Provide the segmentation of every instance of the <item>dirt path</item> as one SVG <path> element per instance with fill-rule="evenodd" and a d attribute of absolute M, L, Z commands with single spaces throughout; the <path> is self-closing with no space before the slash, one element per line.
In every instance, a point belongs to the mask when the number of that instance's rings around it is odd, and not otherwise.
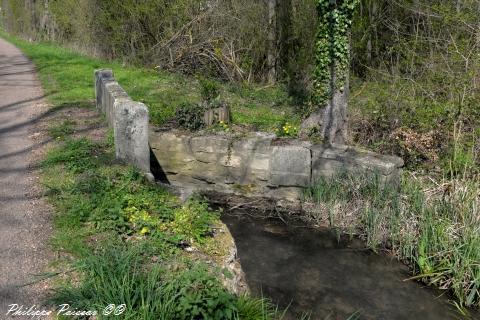
<path fill-rule="evenodd" d="M 6 314 L 10 304 L 18 304 L 27 307 L 41 303 L 43 292 L 41 285 L 21 287 L 21 285 L 30 282 L 35 274 L 41 272 L 46 265 L 48 259 L 47 242 L 51 229 L 47 207 L 40 199 L 34 183 L 37 177 L 32 166 L 32 154 L 41 146 L 35 140 L 34 128 L 36 121 L 41 118 L 45 111 L 45 106 L 42 100 L 43 94 L 39 83 L 36 78 L 33 65 L 12 45 L 0 39 L 0 319 L 10 319 Z"/>

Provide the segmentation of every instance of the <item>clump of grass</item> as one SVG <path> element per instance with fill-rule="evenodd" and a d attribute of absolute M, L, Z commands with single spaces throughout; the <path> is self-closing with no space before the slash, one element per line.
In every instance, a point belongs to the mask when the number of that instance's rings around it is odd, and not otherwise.
<path fill-rule="evenodd" d="M 471 307 L 480 305 L 480 179 L 468 179 L 458 178 L 447 181 L 435 182 L 427 188 L 422 188 L 426 183 L 404 175 L 401 189 L 384 184 L 374 175 L 343 175 L 322 179 L 306 191 L 307 200 L 316 202 L 318 211 L 316 219 L 326 221 L 333 226 L 359 234 L 365 238 L 369 247 L 375 250 L 389 243 L 393 251 L 399 258 L 410 262 L 416 278 L 442 289 L 448 289 L 452 291 L 461 306 Z"/>
<path fill-rule="evenodd" d="M 112 245 L 104 248 L 100 251 L 77 262 L 77 271 L 82 280 L 77 286 L 65 285 L 58 290 L 51 301 L 54 305 L 69 303 L 72 309 L 87 310 L 97 310 L 101 319 L 109 317 L 102 314 L 106 307 L 111 304 L 118 306 L 125 305 L 125 311 L 120 315 L 124 319 L 190 319 L 201 317 L 205 319 L 232 319 L 236 309 L 234 296 L 225 291 L 206 269 L 198 265 L 179 273 L 174 274 L 161 265 L 155 264 L 148 265 L 138 249 L 134 247 L 124 247 Z"/>
<path fill-rule="evenodd" d="M 41 164 L 45 167 L 52 166 L 58 164 L 63 164 L 66 169 L 75 173 L 79 173 L 89 169 L 95 168 L 97 165 L 96 157 L 97 159 L 100 152 L 100 146 L 92 142 L 85 138 L 79 139 L 68 139 L 65 144 L 49 152 Z"/>
<path fill-rule="evenodd" d="M 75 125 L 75 122 L 70 120 L 66 120 L 61 123 L 61 124 L 50 127 L 48 130 L 49 135 L 53 138 L 63 140 L 74 132 L 73 125 Z"/>
<path fill-rule="evenodd" d="M 245 295 L 238 298 L 237 303 L 237 319 L 263 320 L 272 319 L 283 319 L 285 315 L 286 311 L 282 311 L 269 300 L 265 298 L 255 298 Z M 309 318 L 305 317 L 304 320 Z"/>
<path fill-rule="evenodd" d="M 175 271 L 164 264 L 147 262 L 142 246 L 121 246 L 111 244 L 92 255 L 87 256 L 76 263 L 75 270 L 81 280 L 76 285 L 66 284 L 59 288 L 49 302 L 53 305 L 69 304 L 71 309 L 84 310 L 94 310 L 98 312 L 98 319 L 109 318 L 102 313 L 111 304 L 118 306 L 125 305 L 125 311 L 120 315 L 122 319 L 171 320 L 204 319 L 221 320 L 236 319 L 257 320 L 280 319 L 284 316 L 269 300 L 261 298 L 254 298 L 247 296 L 237 297 L 225 290 L 220 283 L 205 265 L 183 261 L 187 265 L 180 271 Z"/>

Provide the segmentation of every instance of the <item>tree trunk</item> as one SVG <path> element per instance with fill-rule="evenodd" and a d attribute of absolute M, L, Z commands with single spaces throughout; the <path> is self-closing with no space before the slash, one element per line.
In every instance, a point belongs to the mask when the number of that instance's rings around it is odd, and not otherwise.
<path fill-rule="evenodd" d="M 277 0 L 268 0 L 268 43 L 269 48 L 268 49 L 267 63 L 268 65 L 268 82 L 272 84 L 276 82 L 276 35 L 276 12 Z"/>
<path fill-rule="evenodd" d="M 327 12 L 321 11 L 320 13 L 324 23 L 319 30 L 322 35 L 319 37 L 328 37 L 328 39 L 320 39 L 316 45 L 319 51 L 319 61 L 317 61 L 317 68 L 322 68 L 321 73 L 318 77 L 322 84 L 323 88 L 320 92 L 322 98 L 318 100 L 318 110 L 303 122 L 300 131 L 302 135 L 309 134 L 317 134 L 326 143 L 340 145 L 344 145 L 347 141 L 347 128 L 348 124 L 347 111 L 349 89 L 350 49 L 349 45 L 350 37 L 351 17 L 346 18 L 346 26 L 337 20 L 329 17 L 334 11 Z M 345 51 L 339 53 L 337 47 L 338 41 L 342 41 L 347 47 Z M 330 6 L 328 10 L 337 10 L 339 4 L 334 0 L 330 0 Z M 328 69 L 328 77 L 325 77 L 325 69 Z M 340 28 L 340 39 L 336 38 L 338 34 Z M 328 59 L 328 64 L 322 63 Z M 346 11 L 345 14 L 352 14 Z M 324 81 L 328 78 L 328 82 Z"/>
<path fill-rule="evenodd" d="M 325 108 L 323 118 L 324 119 L 322 127 L 321 136 L 324 141 L 333 144 L 342 145 L 346 143 L 347 137 L 348 118 L 347 117 L 348 98 L 349 88 L 349 75 L 347 73 L 343 90 L 335 90 L 330 101 Z M 336 81 L 336 74 L 334 74 L 332 78 Z"/>
<path fill-rule="evenodd" d="M 348 109 L 349 81 L 348 72 L 345 76 L 345 82 L 342 90 L 335 90 L 331 98 L 323 108 L 319 108 L 316 112 L 312 113 L 308 118 L 304 120 L 300 128 L 301 135 L 318 134 L 322 141 L 334 145 L 343 145 L 347 143 L 348 120 L 347 107 Z M 336 79 L 335 71 L 332 67 L 332 86 L 334 86 Z"/>

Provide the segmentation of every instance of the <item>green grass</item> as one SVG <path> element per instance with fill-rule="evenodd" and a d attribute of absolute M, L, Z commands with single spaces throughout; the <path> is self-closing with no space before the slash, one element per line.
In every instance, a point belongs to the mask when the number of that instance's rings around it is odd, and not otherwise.
<path fill-rule="evenodd" d="M 63 253 L 60 260 L 55 262 L 58 270 L 68 270 L 55 280 L 55 292 L 49 302 L 58 312 L 60 304 L 70 304 L 70 310 L 94 310 L 98 312 L 98 319 L 109 318 L 101 314 L 108 305 L 127 306 L 119 318 L 151 320 L 162 319 L 279 319 L 283 316 L 268 299 L 245 296 L 238 297 L 227 291 L 220 282 L 222 271 L 186 254 L 180 247 L 187 245 L 194 246 L 208 254 L 208 247 L 220 248 L 214 237 L 212 227 L 219 222 L 218 212 L 212 211 L 202 199 L 192 198 L 183 204 L 174 196 L 162 188 L 147 182 L 136 169 L 116 163 L 111 133 L 107 134 L 104 142 L 92 142 L 87 137 L 72 138 L 77 123 L 67 119 L 49 127 L 48 132 L 56 140 L 55 146 L 49 150 L 41 163 L 42 171 L 42 182 L 55 209 L 53 235 L 50 243 L 56 251 Z M 59 319 L 70 319 L 68 315 L 62 314 Z"/>
<path fill-rule="evenodd" d="M 69 252 L 81 256 L 85 249 L 78 246 L 76 235 L 79 233 L 92 235 L 106 233 L 131 237 L 141 237 L 148 236 L 153 243 L 165 243 L 158 249 L 166 252 L 175 251 L 175 245 L 182 242 L 200 246 L 210 238 L 211 228 L 218 220 L 218 213 L 211 211 L 201 199 L 193 198 L 181 205 L 177 198 L 160 187 L 146 183 L 141 175 L 134 169 L 115 163 L 112 145 L 105 143 L 94 143 L 85 138 L 75 139 L 68 137 L 63 143 L 49 151 L 42 163 L 44 174 L 43 182 L 60 214 L 55 220 L 58 231 L 53 238 L 55 242 L 62 245 L 58 248 L 64 250 L 73 243 L 76 249 Z M 75 238 L 70 242 L 68 237 L 75 233 Z"/>
<path fill-rule="evenodd" d="M 86 138 L 73 138 L 67 135 L 64 140 L 58 140 L 57 146 L 49 151 L 42 163 L 42 180 L 50 200 L 57 212 L 54 219 L 55 230 L 51 242 L 56 251 L 69 254 L 70 260 L 59 264 L 70 271 L 66 278 L 58 280 L 54 294 L 50 301 L 51 305 L 69 304 L 72 310 L 96 310 L 101 313 L 109 304 L 128 306 L 120 319 L 266 319 L 281 319 L 281 313 L 266 299 L 247 296 L 238 297 L 224 289 L 219 280 L 222 271 L 186 255 L 180 247 L 188 244 L 201 250 L 205 246 L 218 246 L 212 236 L 212 228 L 218 221 L 219 215 L 200 199 L 193 198 L 183 204 L 174 196 L 162 188 L 147 182 L 137 170 L 115 163 L 112 142 L 93 143 Z M 53 135 L 58 134 L 57 130 L 50 130 Z M 108 318 L 99 314 L 99 319 Z"/>
<path fill-rule="evenodd" d="M 318 203 L 320 210 L 317 219 L 321 219 L 321 215 L 334 227 L 361 235 L 372 249 L 376 250 L 390 243 L 391 249 L 400 259 L 410 262 L 415 277 L 431 285 L 450 290 L 454 295 L 459 307 L 480 307 L 480 179 L 466 179 L 460 178 L 432 183 L 419 182 L 405 174 L 401 188 L 383 185 L 376 176 L 352 175 L 343 175 L 322 179 L 306 191 L 306 200 Z M 356 211 L 355 216 L 350 213 Z"/>
<path fill-rule="evenodd" d="M 100 312 L 98 319 L 112 318 L 102 314 L 108 305 L 120 306 L 125 305 L 125 310 L 118 318 L 123 319 L 153 319 L 157 320 L 188 319 L 210 319 L 214 320 L 243 319 L 259 320 L 274 319 L 279 319 L 282 315 L 268 300 L 246 296 L 236 297 L 222 289 L 221 285 L 209 272 L 206 266 L 187 262 L 179 262 L 185 264 L 184 268 L 178 272 L 174 272 L 164 265 L 150 262 L 145 258 L 142 246 L 130 247 L 111 245 L 100 250 L 93 256 L 88 256 L 78 261 L 75 267 L 76 272 L 81 274 L 82 279 L 79 285 L 68 284 L 60 288 L 50 302 L 55 305 L 64 304 L 69 304 L 72 310 L 96 310 Z"/>
<path fill-rule="evenodd" d="M 126 306 L 125 311 L 120 315 L 120 319 L 190 319 L 201 314 L 210 319 L 232 319 L 237 310 L 235 297 L 221 289 L 221 285 L 202 267 L 198 265 L 175 274 L 160 264 L 148 264 L 143 256 L 141 248 L 130 247 L 130 248 L 111 245 L 98 252 L 93 256 L 86 257 L 77 262 L 76 270 L 81 274 L 83 278 L 79 286 L 66 285 L 59 290 L 51 302 L 56 305 L 68 303 L 72 309 L 87 310 L 96 310 L 100 312 L 98 319 L 108 318 L 103 312 L 108 305 Z M 197 292 L 193 292 L 194 288 L 201 288 Z"/>
<path fill-rule="evenodd" d="M 65 137 L 73 133 L 74 132 L 73 127 L 74 124 L 75 126 L 75 122 L 70 120 L 65 120 L 60 124 L 51 126 L 48 131 L 49 135 L 56 139 L 60 139 L 61 140 L 65 139 Z"/>
<path fill-rule="evenodd" d="M 41 163 L 43 184 L 49 199 L 55 208 L 54 229 L 51 244 L 61 257 L 55 264 L 62 276 L 55 280 L 55 292 L 50 301 L 54 305 L 69 303 L 72 310 L 96 310 L 100 312 L 109 304 L 127 305 L 121 319 L 236 319 L 257 320 L 280 319 L 284 316 L 268 299 L 245 296 L 238 297 L 227 291 L 219 281 L 222 271 L 186 254 L 181 248 L 186 245 L 193 246 L 208 255 L 213 246 L 219 252 L 221 246 L 213 236 L 213 226 L 219 222 L 219 213 L 211 210 L 202 199 L 192 198 L 184 204 L 164 189 L 148 183 L 138 171 L 115 161 L 111 131 L 103 142 L 94 142 L 85 137 L 73 138 L 78 123 L 64 117 L 46 130 L 56 141 Z M 185 102 L 199 102 L 201 88 L 196 80 L 176 75 L 141 68 L 125 67 L 118 63 L 91 58 L 53 44 L 45 43 L 31 43 L 9 36 L 0 30 L 0 35 L 16 45 L 35 63 L 47 98 L 53 111 L 69 107 L 92 107 L 94 98 L 93 71 L 99 68 L 113 68 L 118 80 L 133 98 L 149 105 L 153 123 L 160 124 L 171 119 L 177 106 Z M 288 109 L 286 95 L 278 88 L 233 87 L 221 85 L 220 94 L 232 105 L 234 118 L 242 124 L 268 129 L 285 116 L 278 116 L 279 110 Z M 99 314 L 98 319 L 107 318 Z"/>
<path fill-rule="evenodd" d="M 161 125 L 175 117 L 176 108 L 185 103 L 199 103 L 201 99 L 201 87 L 195 78 L 179 75 L 158 70 L 132 66 L 125 66 L 118 62 L 99 59 L 86 56 L 52 43 L 32 43 L 9 35 L 0 30 L 0 36 L 11 42 L 21 49 L 36 65 L 45 93 L 53 104 L 60 106 L 77 105 L 91 105 L 94 98 L 93 73 L 95 69 L 104 68 L 109 68 L 113 69 L 116 79 L 134 100 L 143 102 L 149 107 L 152 124 Z M 290 99 L 285 91 L 280 87 L 263 87 L 238 84 L 220 84 L 220 98 L 230 105 L 232 112 L 232 117 L 235 124 L 247 126 L 252 129 L 271 131 L 282 122 L 288 121 L 294 124 L 298 124 L 299 120 L 290 104 Z"/>

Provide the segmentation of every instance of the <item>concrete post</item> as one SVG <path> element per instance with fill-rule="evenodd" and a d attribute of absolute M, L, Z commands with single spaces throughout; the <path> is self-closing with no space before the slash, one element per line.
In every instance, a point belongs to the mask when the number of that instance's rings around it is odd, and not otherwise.
<path fill-rule="evenodd" d="M 148 140 L 148 132 L 149 115 L 147 107 L 142 103 L 131 101 L 120 100 L 115 102 L 113 107 L 114 115 L 113 127 L 114 131 L 116 158 L 127 163 L 131 163 L 145 173 L 150 173 L 150 152 Z"/>
<path fill-rule="evenodd" d="M 96 106 L 98 110 L 104 113 L 105 111 L 105 103 L 104 99 L 105 95 L 105 89 L 104 82 L 110 81 L 114 81 L 113 71 L 110 69 L 101 69 L 95 71 L 95 88 Z"/>
<path fill-rule="evenodd" d="M 96 106 L 99 111 L 106 115 L 109 126 L 113 127 L 116 158 L 124 162 L 135 166 L 144 173 L 149 180 L 155 180 L 150 169 L 150 151 L 148 139 L 149 132 L 148 128 L 149 124 L 149 115 L 147 107 L 141 103 L 132 101 L 128 95 L 119 84 L 115 81 L 112 70 L 108 69 L 95 70 L 95 84 Z"/>

